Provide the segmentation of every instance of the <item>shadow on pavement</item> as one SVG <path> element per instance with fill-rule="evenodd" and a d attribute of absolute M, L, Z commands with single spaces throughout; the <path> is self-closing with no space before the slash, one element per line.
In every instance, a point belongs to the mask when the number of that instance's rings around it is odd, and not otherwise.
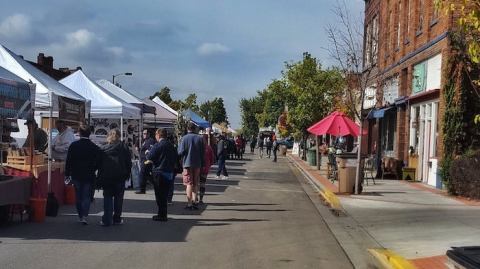
<path fill-rule="evenodd" d="M 96 198 L 96 203 L 92 208 L 89 219 L 89 225 L 83 225 L 77 222 L 76 212 L 74 206 L 63 206 L 59 215 L 54 218 L 48 217 L 44 223 L 34 223 L 28 222 L 20 224 L 15 223 L 0 230 L 0 238 L 16 240 L 40 240 L 44 239 L 55 240 L 69 240 L 103 242 L 185 242 L 189 232 L 193 227 L 212 226 L 226 226 L 236 223 L 245 223 L 271 221 L 267 219 L 237 218 L 195 218 L 194 216 L 202 213 L 206 206 L 197 211 L 184 210 L 185 203 L 175 202 L 173 206 L 169 206 L 169 222 L 154 222 L 151 218 L 156 210 L 156 202 L 149 200 L 135 200 L 125 199 L 124 204 L 124 212 L 123 216 L 125 224 L 117 226 L 103 227 L 98 225 L 103 209 L 103 199 Z M 213 203 L 209 205 L 222 206 L 238 206 L 251 204 L 236 204 L 232 203 L 218 204 Z"/>

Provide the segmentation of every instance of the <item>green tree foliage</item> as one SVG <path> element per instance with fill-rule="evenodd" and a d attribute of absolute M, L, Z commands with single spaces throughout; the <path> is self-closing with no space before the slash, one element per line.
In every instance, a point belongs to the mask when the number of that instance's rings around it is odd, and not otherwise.
<path fill-rule="evenodd" d="M 160 90 L 154 93 L 155 94 L 149 97 L 151 100 L 155 98 L 155 97 L 159 97 L 162 101 L 168 105 L 169 104 L 174 100 L 171 97 L 170 92 L 171 90 L 167 87 L 165 87 Z"/>
<path fill-rule="evenodd" d="M 216 123 L 220 124 L 224 122 L 228 124 L 228 119 L 226 111 L 224 104 L 223 98 L 219 97 L 217 97 L 213 99 L 213 100 L 202 103 L 199 107 L 199 114 L 208 121 L 212 123 Z"/>
<path fill-rule="evenodd" d="M 293 99 L 292 93 L 287 87 L 285 80 L 273 80 L 262 93 L 264 101 L 263 111 L 257 116 L 259 124 L 262 127 L 276 126 L 278 118 L 285 110 L 285 108 L 288 102 Z"/>
<path fill-rule="evenodd" d="M 267 86 L 265 90 L 257 92 L 257 96 L 249 99 L 244 98 L 240 101 L 240 105 L 242 116 L 242 129 L 247 136 L 258 132 L 258 127 L 276 126 L 278 118 L 285 110 L 288 106 L 288 112 L 287 121 L 290 126 L 289 130 L 297 134 L 298 137 L 307 135 L 306 129 L 314 123 L 324 117 L 334 109 L 336 98 L 345 86 L 343 75 L 336 69 L 331 69 L 323 70 L 317 60 L 308 53 L 304 53 L 301 61 L 293 63 L 286 63 L 285 68 L 282 73 L 282 78 L 274 80 Z"/>
<path fill-rule="evenodd" d="M 263 103 L 260 97 L 256 96 L 251 98 L 242 98 L 240 102 L 240 107 L 242 119 L 242 129 L 243 133 L 246 137 L 250 137 L 257 134 L 259 129 L 259 124 L 257 118 L 257 114 L 262 113 L 263 109 Z"/>
<path fill-rule="evenodd" d="M 316 59 L 312 57 L 309 53 L 303 53 L 303 61 L 292 64 L 287 64 L 284 74 L 288 86 L 291 90 L 296 100 L 292 106 L 289 105 L 289 114 L 288 121 L 297 133 L 301 133 L 304 137 L 307 133 L 307 128 L 317 121 L 328 115 L 334 108 L 336 97 L 344 89 L 344 79 L 339 71 L 335 69 L 322 70 L 321 66 Z"/>

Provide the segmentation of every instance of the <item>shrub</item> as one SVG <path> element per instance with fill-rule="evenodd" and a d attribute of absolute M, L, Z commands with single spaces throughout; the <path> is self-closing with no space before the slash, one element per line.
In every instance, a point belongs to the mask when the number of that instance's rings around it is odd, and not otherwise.
<path fill-rule="evenodd" d="M 468 153 L 453 160 L 453 161 L 450 167 L 450 173 L 452 193 L 465 197 L 470 198 L 476 199 L 480 199 L 480 150 L 476 150 L 478 151 Z"/>

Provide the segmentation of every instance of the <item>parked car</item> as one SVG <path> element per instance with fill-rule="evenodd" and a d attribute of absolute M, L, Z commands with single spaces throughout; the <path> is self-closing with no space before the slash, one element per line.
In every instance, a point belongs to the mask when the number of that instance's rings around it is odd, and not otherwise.
<path fill-rule="evenodd" d="M 293 137 L 288 138 L 282 139 L 277 141 L 278 144 L 283 145 L 284 145 L 289 149 L 293 148 L 294 141 Z"/>

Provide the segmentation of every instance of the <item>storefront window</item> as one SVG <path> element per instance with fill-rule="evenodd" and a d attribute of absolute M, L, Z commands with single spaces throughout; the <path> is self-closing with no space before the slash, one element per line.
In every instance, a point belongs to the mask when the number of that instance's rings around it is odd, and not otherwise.
<path fill-rule="evenodd" d="M 392 114 L 392 112 L 386 113 L 383 119 L 382 130 L 382 147 L 384 151 L 394 151 L 394 144 L 396 129 L 396 114 L 394 110 Z"/>

